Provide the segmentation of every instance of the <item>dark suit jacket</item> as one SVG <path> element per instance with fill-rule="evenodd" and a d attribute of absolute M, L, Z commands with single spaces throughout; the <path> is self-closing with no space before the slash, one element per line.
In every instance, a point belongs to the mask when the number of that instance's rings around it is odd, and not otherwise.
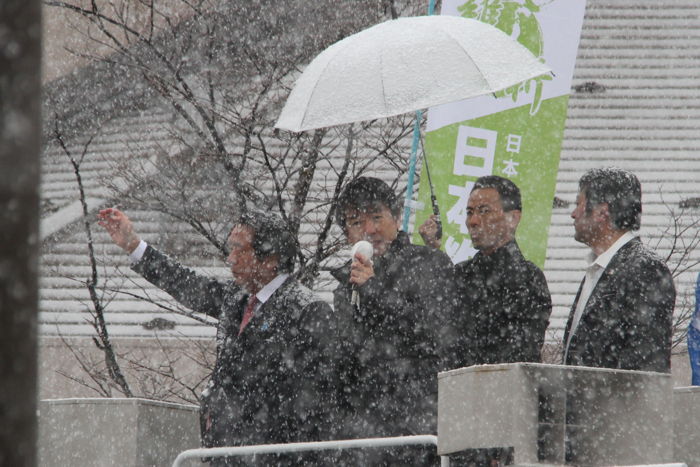
<path fill-rule="evenodd" d="M 622 247 L 613 257 L 592 292 L 571 341 L 564 363 L 570 365 L 664 372 L 670 372 L 672 321 L 675 299 L 675 288 L 671 274 L 666 265 L 637 239 L 633 239 Z M 581 291 L 580 287 L 571 310 L 564 337 L 564 344 L 566 345 L 576 307 Z"/>
<path fill-rule="evenodd" d="M 408 235 L 400 231 L 398 237 L 383 256 L 374 259 L 374 276 L 359 288 L 360 309 L 351 306 L 350 262 L 332 272 L 339 283 L 334 292 L 334 308 L 341 325 L 343 351 L 340 380 L 343 401 L 348 417 L 339 429 L 339 437 L 393 436 L 430 433 L 436 431 L 437 372 L 446 368 L 443 363 L 442 343 L 450 339 L 454 330 L 450 319 L 455 298 L 453 290 L 454 277 L 452 264 L 448 256 L 441 251 L 409 243 Z"/>
<path fill-rule="evenodd" d="M 471 259 L 455 266 L 457 281 L 460 287 L 460 298 L 461 312 L 456 320 L 463 337 L 457 350 L 453 353 L 456 358 L 455 367 L 485 364 L 520 362 L 540 362 L 541 350 L 552 309 L 551 298 L 543 272 L 534 264 L 524 258 L 516 242 L 512 241 L 487 256 L 479 252 Z"/>
<path fill-rule="evenodd" d="M 238 336 L 239 326 L 248 297 L 244 291 L 232 282 L 225 283 L 198 275 L 149 246 L 142 259 L 133 268 L 148 280 L 170 294 L 181 303 L 195 311 L 218 318 L 216 363 L 207 388 L 202 395 L 203 442 L 205 446 L 223 446 L 317 440 L 329 438 L 328 432 L 334 400 L 331 388 L 333 355 L 332 346 L 335 335 L 330 306 L 290 277 L 255 313 L 242 334 Z"/>
<path fill-rule="evenodd" d="M 374 276 L 359 288 L 360 308 L 351 305 L 350 262 L 332 272 L 339 283 L 334 292 L 334 306 L 340 325 L 342 356 L 339 360 L 339 397 L 345 418 L 337 427 L 336 437 L 340 439 L 410 435 L 435 433 L 437 423 L 437 372 L 445 369 L 443 344 L 454 339 L 455 330 L 450 320 L 455 300 L 453 266 L 448 256 L 439 250 L 411 244 L 406 233 L 401 232 L 385 254 L 374 259 Z M 333 465 L 434 465 L 434 448 L 404 447 L 398 450 L 352 450 L 342 454 Z"/>

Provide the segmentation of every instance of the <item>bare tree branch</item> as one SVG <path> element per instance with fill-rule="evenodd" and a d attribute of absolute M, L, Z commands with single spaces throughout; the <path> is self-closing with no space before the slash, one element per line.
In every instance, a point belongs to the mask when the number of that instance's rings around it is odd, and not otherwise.
<path fill-rule="evenodd" d="M 92 302 L 94 312 L 95 326 L 99 339 L 94 341 L 99 349 L 103 351 L 108 372 L 113 381 L 118 385 L 122 393 L 127 397 L 133 397 L 129 385 L 123 375 L 110 340 L 108 330 L 104 316 L 105 311 L 101 300 L 97 293 L 98 278 L 97 263 L 95 258 L 94 247 L 88 209 L 80 168 L 88 148 L 95 135 L 92 135 L 84 146 L 80 158 L 76 159 L 68 148 L 59 129 L 57 119 L 54 126 L 54 137 L 61 147 L 71 163 L 79 190 L 79 200 L 82 206 L 83 218 L 83 227 L 87 236 L 88 256 L 92 275 L 86 281 L 86 286 Z"/>

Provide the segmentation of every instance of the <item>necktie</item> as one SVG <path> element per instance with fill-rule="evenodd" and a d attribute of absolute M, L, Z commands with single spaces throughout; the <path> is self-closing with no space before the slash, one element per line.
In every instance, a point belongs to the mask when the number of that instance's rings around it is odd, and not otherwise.
<path fill-rule="evenodd" d="M 247 304 L 244 310 L 244 313 L 240 324 L 239 331 L 238 335 L 240 336 L 244 329 L 251 319 L 256 305 L 257 305 L 258 301 L 257 297 L 254 295 L 250 296 Z"/>

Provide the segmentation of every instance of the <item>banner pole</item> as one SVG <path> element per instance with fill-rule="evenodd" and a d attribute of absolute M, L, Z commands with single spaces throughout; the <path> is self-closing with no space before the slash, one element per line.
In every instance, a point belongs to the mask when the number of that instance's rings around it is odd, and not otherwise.
<path fill-rule="evenodd" d="M 413 194 L 413 188 L 415 175 L 418 145 L 420 138 L 420 125 L 422 118 L 422 110 L 417 110 L 415 116 L 411 154 L 409 164 L 409 169 L 406 192 L 405 199 L 402 229 L 404 232 L 408 232 L 408 226 L 410 217 Z M 433 15 L 435 6 L 436 0 L 429 0 L 428 15 Z"/>

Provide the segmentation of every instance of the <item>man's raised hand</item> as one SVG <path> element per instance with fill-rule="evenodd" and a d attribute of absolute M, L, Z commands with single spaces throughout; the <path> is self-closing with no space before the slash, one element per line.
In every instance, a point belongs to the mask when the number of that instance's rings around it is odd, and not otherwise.
<path fill-rule="evenodd" d="M 127 215 L 115 208 L 109 208 L 98 211 L 98 224 L 104 228 L 109 234 L 113 242 L 128 253 L 132 252 L 139 246 L 140 239 L 133 230 L 133 225 Z"/>
<path fill-rule="evenodd" d="M 419 232 L 426 246 L 438 249 L 441 247 L 441 239 L 437 237 L 438 227 L 438 223 L 439 217 L 436 215 L 431 215 L 419 228 Z"/>

